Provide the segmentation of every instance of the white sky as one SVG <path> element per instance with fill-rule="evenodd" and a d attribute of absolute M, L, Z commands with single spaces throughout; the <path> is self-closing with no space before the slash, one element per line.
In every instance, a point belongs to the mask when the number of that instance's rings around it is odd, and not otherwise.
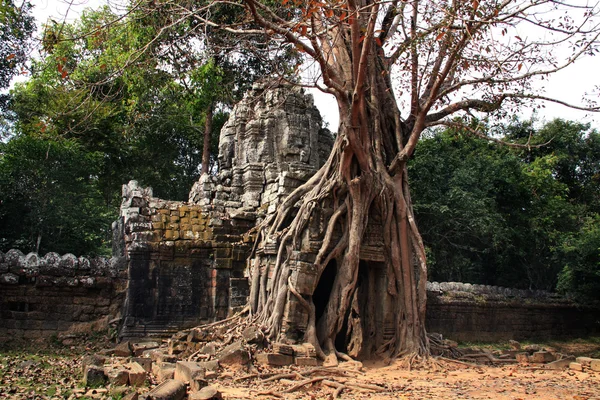
<path fill-rule="evenodd" d="M 552 76 L 546 83 L 546 95 L 574 104 L 581 104 L 582 96 L 595 85 L 600 85 L 600 58 L 589 57 L 579 61 L 574 65 Z M 83 9 L 87 7 L 95 8 L 108 2 L 105 0 L 47 0 L 30 0 L 34 8 L 33 12 L 39 27 L 50 18 L 60 22 L 64 20 L 72 21 L 78 17 Z M 569 120 L 577 120 L 581 122 L 590 122 L 594 128 L 600 129 L 600 113 L 591 113 L 570 109 L 559 105 L 546 102 L 544 109 L 538 111 L 536 115 L 540 122 L 548 121 L 557 117 Z M 332 95 L 324 94 L 315 89 L 310 91 L 314 97 L 316 105 L 332 131 L 336 131 L 339 119 L 337 105 Z M 532 116 L 532 110 L 522 110 L 520 117 L 526 120 Z M 119 4 L 119 0 L 114 0 L 114 4 Z"/>

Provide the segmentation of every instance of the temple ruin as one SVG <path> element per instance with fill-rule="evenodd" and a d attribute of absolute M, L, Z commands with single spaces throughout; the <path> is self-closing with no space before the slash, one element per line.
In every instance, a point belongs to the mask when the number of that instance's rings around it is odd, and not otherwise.
<path fill-rule="evenodd" d="M 255 247 L 254 226 L 274 212 L 284 198 L 313 175 L 326 160 L 334 140 L 332 133 L 322 127 L 322 119 L 310 96 L 293 87 L 268 88 L 258 83 L 234 109 L 220 135 L 217 174 L 203 176 L 193 185 L 187 202 L 165 200 L 153 197 L 152 189 L 140 187 L 134 180 L 124 186 L 120 219 L 113 224 L 113 257 L 109 259 L 79 257 L 49 253 L 43 257 L 14 250 L 0 254 L 0 337 L 43 337 L 61 332 L 105 329 L 113 322 L 121 337 L 164 336 L 181 329 L 225 318 L 245 306 L 250 296 L 261 296 L 256 290 L 252 292 L 249 280 L 253 268 L 272 271 L 279 244 L 274 240 Z M 427 328 L 459 340 L 491 340 L 559 336 L 599 331 L 598 308 L 583 307 L 554 294 L 457 283 L 428 283 Z M 360 253 L 358 300 L 361 315 L 371 316 L 361 328 L 367 346 L 354 348 L 341 337 L 338 345 L 354 356 L 366 356 L 392 333 L 393 316 L 387 293 L 387 276 L 381 250 L 380 221 L 373 214 Z M 313 264 L 331 213 L 326 204 L 310 219 L 307 234 L 302 238 L 301 249 L 289 256 L 290 281 L 301 296 L 312 296 L 318 317 L 324 310 L 335 275 L 335 261 L 331 260 L 319 277 Z M 295 297 L 287 298 L 282 335 L 290 341 L 301 340 L 307 325 L 308 313 Z M 365 304 L 377 304 L 377 308 L 365 309 Z M 367 298 L 377 298 L 376 302 L 360 301 Z"/>

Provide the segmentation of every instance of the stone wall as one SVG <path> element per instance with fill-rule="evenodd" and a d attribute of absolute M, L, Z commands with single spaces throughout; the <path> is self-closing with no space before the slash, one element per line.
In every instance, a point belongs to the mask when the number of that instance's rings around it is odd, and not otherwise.
<path fill-rule="evenodd" d="M 10 250 L 6 254 L 0 253 L 0 341 L 9 338 L 40 338 L 68 332 L 87 332 L 106 329 L 110 321 L 120 317 L 125 296 L 126 276 L 125 266 L 122 259 L 91 258 L 77 257 L 71 254 L 59 255 L 55 253 L 49 253 L 42 257 L 35 253 L 24 254 L 18 250 Z"/>
<path fill-rule="evenodd" d="M 531 291 L 489 286 L 450 282 L 446 283 L 428 282 L 427 331 L 440 333 L 448 338 L 462 342 L 548 339 L 581 337 L 600 334 L 600 306 L 580 305 L 556 294 L 542 291 Z"/>

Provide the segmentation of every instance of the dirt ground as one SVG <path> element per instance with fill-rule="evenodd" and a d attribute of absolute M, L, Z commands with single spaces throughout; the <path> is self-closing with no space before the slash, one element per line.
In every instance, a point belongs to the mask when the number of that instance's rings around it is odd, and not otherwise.
<path fill-rule="evenodd" d="M 549 399 L 600 400 L 600 372 L 581 372 L 566 370 L 560 371 L 546 370 L 534 365 L 509 365 L 499 366 L 483 365 L 469 366 L 452 361 L 439 359 L 427 365 L 411 370 L 400 364 L 385 365 L 375 362 L 365 362 L 360 370 L 353 364 L 339 365 L 349 371 L 347 377 L 336 377 L 336 381 L 380 386 L 385 390 L 378 393 L 356 387 L 352 390 L 344 390 L 341 394 L 341 399 L 371 399 L 376 400 L 405 399 Z M 119 400 L 127 393 L 125 388 L 83 388 L 81 382 L 81 359 L 83 354 L 92 354 L 103 345 L 99 343 L 90 345 L 85 340 L 70 346 L 55 344 L 18 345 L 0 350 L 0 399 L 91 399 L 98 398 Z M 266 383 L 257 378 L 241 380 L 235 379 L 248 375 L 248 371 L 224 371 L 212 384 L 221 391 L 225 399 L 267 399 L 276 397 L 265 392 L 280 394 L 296 382 L 279 381 Z M 600 356 L 600 339 L 547 343 L 544 347 L 553 347 L 564 354 Z M 316 382 L 293 393 L 281 395 L 286 399 L 330 399 L 335 389 Z M 271 370 L 267 372 L 291 372 L 294 370 Z M 141 387 L 140 392 L 149 389 Z"/>

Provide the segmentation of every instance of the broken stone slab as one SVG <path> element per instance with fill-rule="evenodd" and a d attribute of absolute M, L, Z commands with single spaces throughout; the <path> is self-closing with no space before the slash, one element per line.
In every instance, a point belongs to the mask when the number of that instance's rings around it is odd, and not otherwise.
<path fill-rule="evenodd" d="M 590 363 L 590 369 L 594 371 L 600 371 L 600 359 L 592 359 L 592 361 Z"/>
<path fill-rule="evenodd" d="M 569 369 L 577 371 L 583 371 L 583 366 L 581 363 L 577 362 L 571 362 L 569 365 Z"/>
<path fill-rule="evenodd" d="M 132 351 L 135 356 L 142 356 L 143 352 L 145 351 L 158 348 L 160 346 L 159 343 L 155 342 L 142 342 L 138 343 L 133 343 L 131 346 Z"/>
<path fill-rule="evenodd" d="M 86 367 L 88 366 L 92 366 L 103 367 L 104 364 L 107 358 L 101 355 L 87 355 L 82 358 L 82 372 L 85 372 Z"/>
<path fill-rule="evenodd" d="M 285 366 L 290 365 L 294 363 L 294 359 L 292 356 L 280 354 L 270 353 L 262 353 L 255 355 L 255 359 L 259 364 L 275 366 Z"/>
<path fill-rule="evenodd" d="M 536 351 L 538 352 L 534 352 L 530 358 L 531 362 L 536 363 L 547 363 L 555 360 L 555 356 L 551 353 L 546 351 Z"/>
<path fill-rule="evenodd" d="M 129 385 L 138 387 L 144 385 L 146 381 L 147 375 L 144 369 L 138 362 L 132 362 L 125 365 L 125 367 L 128 371 L 129 377 L 128 382 L 129 380 Z"/>
<path fill-rule="evenodd" d="M 104 372 L 109 382 L 113 385 L 120 386 L 127 385 L 129 381 L 129 372 L 126 368 L 122 366 L 117 364 L 118 365 L 108 365 L 104 367 Z"/>
<path fill-rule="evenodd" d="M 248 351 L 246 350 L 241 342 L 236 342 L 222 349 L 217 358 L 220 365 L 243 365 L 247 364 L 250 360 L 250 356 Z"/>
<path fill-rule="evenodd" d="M 212 386 L 207 386 L 196 392 L 192 392 L 188 397 L 189 400 L 217 400 L 222 399 L 222 395 L 217 389 Z"/>
<path fill-rule="evenodd" d="M 572 363 L 575 359 L 575 357 L 571 356 L 557 360 L 553 361 L 547 364 L 546 367 L 550 369 L 557 370 L 561 370 L 567 368 L 569 368 L 570 363 Z"/>
<path fill-rule="evenodd" d="M 204 378 L 205 374 L 205 368 L 196 362 L 178 361 L 175 366 L 174 379 L 182 381 L 188 383 L 196 377 L 200 378 Z"/>
<path fill-rule="evenodd" d="M 133 355 L 132 347 L 131 342 L 127 341 L 124 341 L 117 345 L 114 350 L 113 354 L 118 357 L 129 357 Z"/>
<path fill-rule="evenodd" d="M 173 379 L 169 379 L 161 383 L 153 389 L 147 394 L 147 399 L 152 400 L 183 400 L 186 395 L 186 386 L 184 382 L 177 380 Z"/>
<path fill-rule="evenodd" d="M 104 373 L 104 368 L 98 366 L 90 365 L 85 368 L 84 374 L 83 381 L 84 386 L 99 386 L 103 385 L 106 381 L 106 377 Z"/>

